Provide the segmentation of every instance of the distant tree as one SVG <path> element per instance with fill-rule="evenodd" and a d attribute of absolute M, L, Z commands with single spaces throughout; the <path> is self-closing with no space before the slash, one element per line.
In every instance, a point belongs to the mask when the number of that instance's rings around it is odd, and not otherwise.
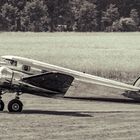
<path fill-rule="evenodd" d="M 79 32 L 83 31 L 85 32 L 86 31 L 95 31 L 97 26 L 97 20 L 96 18 L 97 14 L 96 5 L 92 3 L 91 3 L 88 1 L 82 1 L 84 2 L 80 2 L 80 6 L 79 4 L 73 8 L 76 8 L 74 9 L 73 9 L 73 13 L 75 18 L 75 22 L 74 27 L 76 31 L 81 31 Z"/>
<path fill-rule="evenodd" d="M 140 19 L 137 9 L 132 9 L 130 13 L 130 19 L 131 17 L 137 26 L 138 26 L 140 22 Z"/>
<path fill-rule="evenodd" d="M 129 17 L 129 12 L 130 14 L 131 9 L 138 9 L 139 11 L 137 12 L 140 12 L 140 0 L 119 0 L 118 5 L 118 6 L 120 13 L 121 17 Z"/>
<path fill-rule="evenodd" d="M 66 30 L 71 30 L 72 23 L 73 17 L 72 19 L 71 5 L 71 1 L 69 0 L 44 0 L 44 3 L 47 5 L 48 9 L 48 15 L 49 23 L 48 21 L 49 27 L 49 29 L 51 32 L 59 30 L 59 27 L 63 27 L 66 26 Z"/>
<path fill-rule="evenodd" d="M 135 22 L 132 18 L 121 18 L 119 22 L 120 30 L 125 32 L 132 31 L 136 31 L 138 27 L 137 26 Z"/>
<path fill-rule="evenodd" d="M 120 22 L 120 20 L 117 20 L 113 22 L 111 27 L 110 28 L 112 29 L 109 29 L 113 32 L 118 32 L 122 31 L 122 26 Z"/>
<path fill-rule="evenodd" d="M 115 6 L 117 5 L 110 4 L 106 11 L 104 11 L 102 17 L 102 22 L 101 20 L 102 24 L 103 27 L 101 28 L 104 28 L 105 31 L 111 31 L 112 30 L 112 26 L 113 22 L 116 22 L 119 18 L 119 12 L 117 7 Z"/>
<path fill-rule="evenodd" d="M 58 13 L 56 9 L 58 1 L 59 0 L 52 0 L 54 1 L 50 0 L 44 0 L 45 5 L 47 5 L 48 11 L 48 27 L 50 32 L 53 32 L 55 29 L 55 25 L 57 17 L 57 13 Z"/>
<path fill-rule="evenodd" d="M 48 17 L 47 7 L 48 6 L 44 5 L 43 1 L 38 0 L 34 0 L 31 2 L 27 2 L 25 7 L 22 13 L 21 20 L 21 25 L 22 31 L 36 31 L 34 32 L 47 31 L 48 29 L 48 20 L 47 16 Z"/>
<path fill-rule="evenodd" d="M 139 22 L 140 22 L 138 13 L 136 9 L 132 9 L 130 13 L 130 17 L 121 17 L 120 20 L 116 21 L 118 22 L 113 23 L 112 27 L 113 31 L 121 31 L 125 32 L 132 31 L 137 31 L 138 29 Z"/>
<path fill-rule="evenodd" d="M 103 12 L 101 11 L 105 11 L 107 3 L 107 1 L 105 0 L 91 0 L 96 6 L 97 14 L 96 18 L 97 20 L 97 24 L 96 31 L 102 31 L 105 29 L 102 29 L 102 22 L 101 24 L 102 16 Z"/>
<path fill-rule="evenodd" d="M 1 13 L 0 16 L 0 31 L 3 31 L 3 21 Z"/>
<path fill-rule="evenodd" d="M 7 3 L 17 8 L 18 8 L 19 11 L 24 9 L 24 8 L 26 4 L 27 0 L 7 0 Z"/>
<path fill-rule="evenodd" d="M 91 31 L 135 31 L 140 30 L 140 0 L 0 0 L 0 30 L 7 31 L 34 31 L 38 32 L 45 31 L 78 31 L 82 32 Z"/>
<path fill-rule="evenodd" d="M 15 31 L 17 27 L 16 21 L 18 14 L 18 9 L 10 4 L 7 3 L 2 6 L 0 15 L 1 21 L 1 29 L 5 31 Z"/>
<path fill-rule="evenodd" d="M 14 20 L 12 21 L 16 23 L 15 24 L 14 29 L 12 25 L 12 28 L 5 25 L 5 21 L 6 22 L 4 18 L 3 19 L 1 18 L 0 24 L 1 28 L 0 26 L 1 31 L 3 27 L 3 30 L 10 30 L 12 29 L 13 32 L 13 30 L 16 31 L 20 31 L 21 25 L 20 21 L 21 13 L 22 9 L 23 11 L 25 4 L 26 6 L 26 0 L 19 0 L 21 1 L 17 0 L 1 0 L 0 3 L 1 11 L 0 11 L 3 15 L 3 13 L 2 13 L 4 9 L 2 8 L 6 6 L 7 8 L 9 7 L 5 5 L 9 5 L 10 10 L 11 8 L 16 9 L 16 18 L 12 17 L 10 18 L 14 18 L 10 20 Z M 2 24 L 4 26 L 1 26 Z M 5 27 L 7 26 L 7 29 Z M 8 22 L 7 24 L 9 24 Z M 11 26 L 10 24 L 9 26 Z"/>
<path fill-rule="evenodd" d="M 8 2 L 5 0 L 0 0 L 0 8 L 5 4 Z"/>

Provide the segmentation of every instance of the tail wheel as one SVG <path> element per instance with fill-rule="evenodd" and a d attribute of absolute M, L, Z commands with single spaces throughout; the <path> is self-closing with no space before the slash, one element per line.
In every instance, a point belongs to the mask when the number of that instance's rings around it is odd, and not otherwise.
<path fill-rule="evenodd" d="M 17 99 L 14 99 L 10 101 L 8 105 L 8 108 L 9 112 L 21 112 L 23 107 L 23 105 L 21 101 Z"/>
<path fill-rule="evenodd" d="M 1 99 L 0 101 L 0 111 L 3 111 L 4 107 L 4 103 Z"/>

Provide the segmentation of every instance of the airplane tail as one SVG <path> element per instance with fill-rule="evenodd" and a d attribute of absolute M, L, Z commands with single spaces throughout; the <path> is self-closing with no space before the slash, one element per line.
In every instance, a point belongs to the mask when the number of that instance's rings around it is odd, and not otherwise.
<path fill-rule="evenodd" d="M 131 98 L 135 100 L 140 101 L 140 96 L 139 91 L 126 91 L 126 92 L 121 95 L 124 95 L 126 97 Z M 133 86 L 138 87 L 140 88 L 140 77 L 138 78 L 137 79 L 134 83 Z"/>
<path fill-rule="evenodd" d="M 140 77 L 138 78 L 137 79 L 134 83 L 133 86 L 140 87 Z"/>

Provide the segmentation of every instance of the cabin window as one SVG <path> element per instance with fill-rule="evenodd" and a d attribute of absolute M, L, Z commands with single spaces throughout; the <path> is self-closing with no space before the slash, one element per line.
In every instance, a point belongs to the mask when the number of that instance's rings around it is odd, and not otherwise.
<path fill-rule="evenodd" d="M 30 71 L 31 67 L 26 65 L 23 65 L 22 69 L 25 71 Z"/>

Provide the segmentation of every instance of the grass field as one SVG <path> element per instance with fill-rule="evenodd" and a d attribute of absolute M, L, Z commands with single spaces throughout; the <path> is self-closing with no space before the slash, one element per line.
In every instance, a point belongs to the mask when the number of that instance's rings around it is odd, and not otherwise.
<path fill-rule="evenodd" d="M 138 103 L 126 100 L 120 101 L 99 101 L 95 100 L 85 101 L 62 99 L 52 99 L 28 95 L 26 94 L 20 97 L 24 105 L 24 109 L 22 113 L 18 114 L 18 113 L 13 114 L 7 112 L 7 107 L 5 106 L 5 111 L 0 113 L 0 140 L 67 140 L 140 140 L 140 104 Z M 133 83 L 134 79 L 140 75 L 140 37 L 139 39 L 140 33 L 0 33 L 0 55 L 15 55 L 27 57 L 74 69 L 101 76 L 129 83 Z M 6 106 L 13 97 L 7 94 L 2 97 Z M 106 90 L 105 93 L 109 94 Z"/>
<path fill-rule="evenodd" d="M 128 102 L 112 102 L 98 101 L 92 100 L 88 101 L 70 100 L 46 98 L 34 96 L 27 95 L 23 95 L 21 99 L 24 104 L 24 109 L 22 113 L 7 113 L 7 109 L 0 113 L 0 140 L 60 140 L 140 140 L 140 135 L 140 104 L 127 101 Z M 4 100 L 6 105 L 10 99 L 11 101 L 11 97 L 7 95 L 4 95 Z"/>
<path fill-rule="evenodd" d="M 140 33 L 32 33 L 0 33 L 0 55 L 5 55 L 9 54 L 28 57 L 46 62 L 70 68 L 105 77 L 118 80 L 132 83 L 140 74 L 140 38 L 139 40 Z"/>

